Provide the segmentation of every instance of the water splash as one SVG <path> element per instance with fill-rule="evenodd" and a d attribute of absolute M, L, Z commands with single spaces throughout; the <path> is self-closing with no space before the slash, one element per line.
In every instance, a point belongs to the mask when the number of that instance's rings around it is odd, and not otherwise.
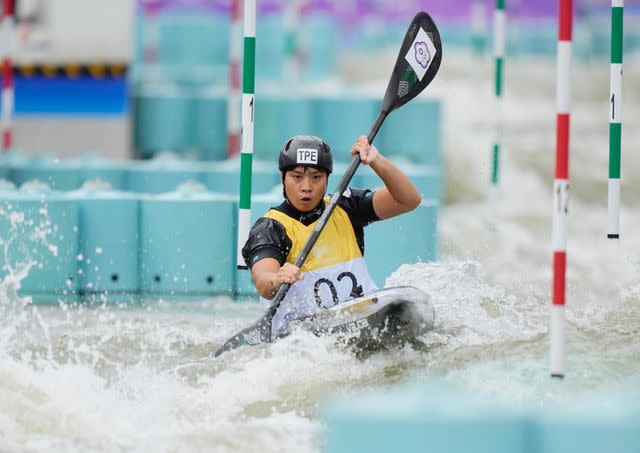
<path fill-rule="evenodd" d="M 449 350 L 464 346 L 485 346 L 498 343 L 530 340 L 545 332 L 546 326 L 542 319 L 541 306 L 535 299 L 529 298 L 521 299 L 500 287 L 491 285 L 485 282 L 480 272 L 480 263 L 471 261 L 451 262 L 443 261 L 436 263 L 420 263 L 402 266 L 387 279 L 386 286 L 408 285 L 417 287 L 432 296 L 436 315 L 436 330 L 428 340 L 447 344 Z"/>

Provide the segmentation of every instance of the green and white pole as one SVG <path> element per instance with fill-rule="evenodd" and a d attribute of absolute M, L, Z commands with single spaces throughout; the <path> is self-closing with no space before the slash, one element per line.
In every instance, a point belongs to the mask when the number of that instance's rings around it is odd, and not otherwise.
<path fill-rule="evenodd" d="M 621 138 L 622 132 L 622 115 L 621 111 L 622 97 L 623 40 L 623 0 L 612 0 L 611 19 L 611 54 L 610 77 L 610 139 L 608 197 L 608 239 L 619 239 L 620 215 Z"/>
<path fill-rule="evenodd" d="M 505 28 L 506 24 L 505 9 L 505 0 L 496 0 L 496 5 L 494 17 L 494 43 L 495 65 L 495 114 L 494 137 L 492 151 L 492 160 L 491 183 L 489 190 L 489 225 L 496 226 L 498 215 L 499 189 L 498 190 L 500 154 L 502 145 L 503 115 L 503 71 L 505 48 Z"/>
<path fill-rule="evenodd" d="M 248 268 L 241 254 L 242 248 L 248 238 L 251 218 L 251 201 L 252 165 L 254 141 L 254 104 L 255 82 L 255 58 L 256 36 L 256 0 L 244 0 L 244 35 L 242 113 L 242 130 L 240 186 L 240 193 L 238 219 L 237 266 L 242 269 Z"/>

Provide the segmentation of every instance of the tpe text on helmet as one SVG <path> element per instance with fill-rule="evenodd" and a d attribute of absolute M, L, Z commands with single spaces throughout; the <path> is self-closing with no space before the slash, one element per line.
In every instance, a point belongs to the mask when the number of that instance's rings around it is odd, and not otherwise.
<path fill-rule="evenodd" d="M 297 163 L 301 164 L 318 165 L 318 150 L 309 148 L 298 148 L 297 151 Z"/>

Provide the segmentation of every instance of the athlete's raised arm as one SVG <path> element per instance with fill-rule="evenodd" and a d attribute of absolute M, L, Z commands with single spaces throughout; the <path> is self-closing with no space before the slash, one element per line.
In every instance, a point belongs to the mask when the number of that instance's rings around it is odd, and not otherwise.
<path fill-rule="evenodd" d="M 405 173 L 378 151 L 376 147 L 368 143 L 367 137 L 363 135 L 358 138 L 351 149 L 351 155 L 359 154 L 363 164 L 370 166 L 385 184 L 384 188 L 375 191 L 373 198 L 373 207 L 377 216 L 381 219 L 387 219 L 413 210 L 420 204 L 422 198 L 415 186 Z"/>

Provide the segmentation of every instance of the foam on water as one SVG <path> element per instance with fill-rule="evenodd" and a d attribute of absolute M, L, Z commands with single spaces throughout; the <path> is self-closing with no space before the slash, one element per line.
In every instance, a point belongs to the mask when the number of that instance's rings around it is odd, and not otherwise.
<path fill-rule="evenodd" d="M 24 447 L 38 449 L 150 449 L 166 451 L 216 446 L 221 451 L 247 451 L 259 446 L 266 451 L 296 451 L 312 449 L 323 427 L 314 418 L 317 402 L 335 391 L 398 379 L 412 369 L 417 354 L 409 350 L 360 362 L 352 354 L 334 350 L 332 341 L 298 334 L 272 346 L 234 351 L 215 361 L 210 359 L 211 352 L 234 330 L 258 314 L 254 306 L 238 319 L 236 306 L 222 300 L 198 305 L 193 315 L 187 304 L 166 309 L 156 304 L 132 309 L 103 306 L 95 309 L 44 307 L 24 309 L 22 318 L 4 319 L 5 329 L 10 321 L 18 328 L 3 342 L 0 354 L 0 412 L 11 416 L 0 417 L 0 445 L 5 449 Z M 224 311 L 234 314 L 225 320 Z"/>
<path fill-rule="evenodd" d="M 625 77 L 623 173 L 622 240 L 615 242 L 606 240 L 607 117 L 608 66 L 576 68 L 576 99 L 572 121 L 572 161 L 567 280 L 567 376 L 563 383 L 548 378 L 548 330 L 551 290 L 551 196 L 555 139 L 554 71 L 552 62 L 522 60 L 506 65 L 504 149 L 501 175 L 500 220 L 495 231 L 488 230 L 485 197 L 489 179 L 492 102 L 490 90 L 469 75 L 487 83 L 492 69 L 449 53 L 430 91 L 444 100 L 446 203 L 439 220 L 439 263 L 407 263 L 390 276 L 386 285 L 415 285 L 432 295 L 436 311 L 436 328 L 423 339 L 430 348 L 425 353 L 408 347 L 360 360 L 350 353 L 336 349 L 331 339 L 297 333 L 268 347 L 244 348 L 211 360 L 211 353 L 231 335 L 260 316 L 256 304 L 234 303 L 225 298 L 187 303 L 148 302 L 133 306 L 97 304 L 91 307 L 62 302 L 60 306 L 36 307 L 16 293 L 33 261 L 13 267 L 0 284 L 0 450 L 144 450 L 165 451 L 211 449 L 218 451 L 318 451 L 324 428 L 315 415 L 319 404 L 329 395 L 378 384 L 389 385 L 405 380 L 439 375 L 480 392 L 526 404 L 577 398 L 593 390 L 604 391 L 627 379 L 640 377 L 640 283 L 639 183 L 640 157 L 632 151 L 640 142 L 638 80 Z M 2 238 L 5 254 L 12 238 Z M 17 228 L 23 225 L 13 213 Z M 36 234 L 33 241 L 47 241 Z"/>

